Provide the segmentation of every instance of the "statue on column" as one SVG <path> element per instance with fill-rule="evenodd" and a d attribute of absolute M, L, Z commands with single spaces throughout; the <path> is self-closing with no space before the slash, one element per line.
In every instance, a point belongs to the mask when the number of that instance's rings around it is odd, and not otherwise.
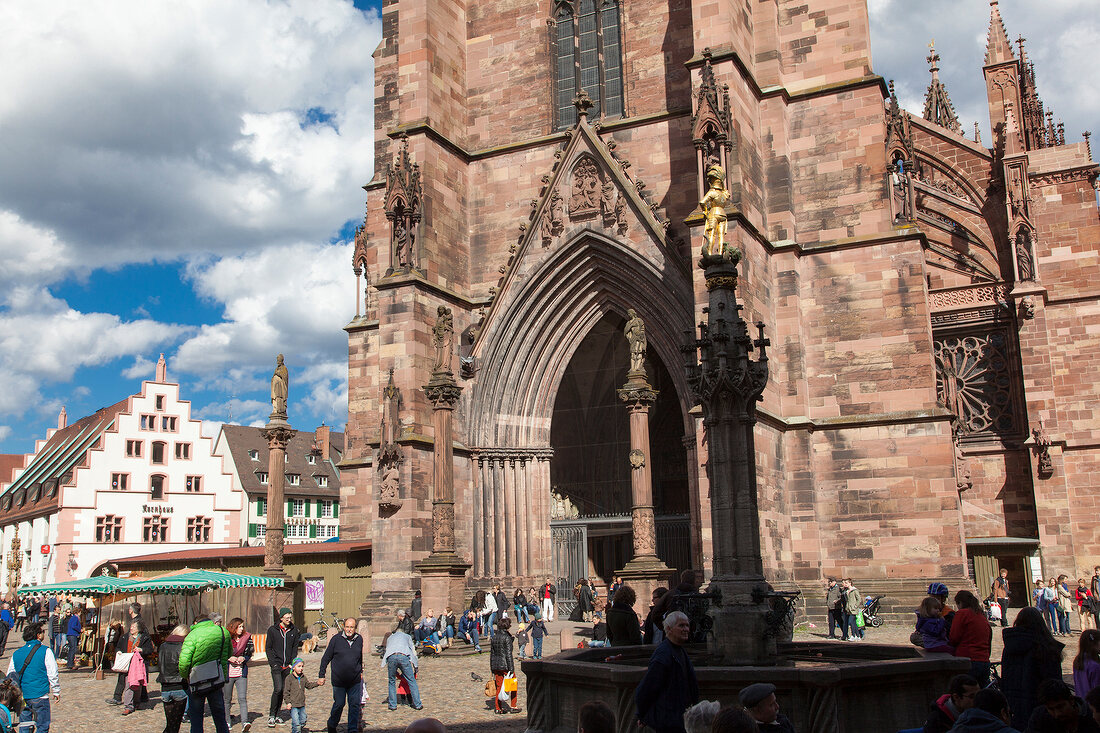
<path fill-rule="evenodd" d="M 450 373 L 450 357 L 453 340 L 453 318 L 451 309 L 440 305 L 437 310 L 437 319 L 432 332 L 432 339 L 435 352 L 435 357 L 433 367 L 433 373 Z"/>
<path fill-rule="evenodd" d="M 287 417 L 287 405 L 289 380 L 288 371 L 284 363 L 284 357 L 282 353 L 277 356 L 277 365 L 271 380 L 271 390 L 272 416 Z"/>
<path fill-rule="evenodd" d="M 730 201 L 730 196 L 724 185 L 725 172 L 719 165 L 711 165 L 707 170 L 707 178 L 710 188 L 699 203 L 706 215 L 706 224 L 704 232 L 705 239 L 702 251 L 704 257 L 712 255 L 720 256 L 726 254 L 726 244 L 724 240 L 727 226 L 727 218 L 725 206 Z"/>
<path fill-rule="evenodd" d="M 627 321 L 624 329 L 624 333 L 629 345 L 630 353 L 630 364 L 628 375 L 637 375 L 646 376 L 644 362 L 647 346 L 647 341 L 644 322 L 634 309 L 627 309 Z"/>

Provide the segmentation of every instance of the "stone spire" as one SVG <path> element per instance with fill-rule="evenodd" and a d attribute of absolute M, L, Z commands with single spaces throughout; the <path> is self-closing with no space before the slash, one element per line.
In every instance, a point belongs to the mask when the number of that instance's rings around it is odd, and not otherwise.
<path fill-rule="evenodd" d="M 987 49 L 985 59 L 985 65 L 1007 62 L 1015 59 L 1012 47 L 1008 39 L 1000 13 L 997 0 L 990 0 L 991 12 L 990 23 L 987 38 Z"/>
<path fill-rule="evenodd" d="M 961 125 L 945 87 L 939 77 L 939 65 L 940 57 L 934 47 L 934 41 L 929 44 L 930 53 L 927 58 L 930 68 L 932 78 L 926 94 L 923 118 L 955 132 L 961 134 Z"/>

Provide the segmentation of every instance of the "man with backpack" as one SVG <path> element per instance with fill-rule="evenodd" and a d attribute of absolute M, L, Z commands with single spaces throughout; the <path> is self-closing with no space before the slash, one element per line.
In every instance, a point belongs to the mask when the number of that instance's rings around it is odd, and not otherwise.
<path fill-rule="evenodd" d="M 50 697 L 52 693 L 53 702 L 60 703 L 60 690 L 57 663 L 52 651 L 44 642 L 45 633 L 41 623 L 28 624 L 23 633 L 25 645 L 14 652 L 9 663 L 7 674 L 21 688 L 25 703 L 24 709 L 20 714 L 20 724 L 34 721 L 36 733 L 49 733 L 51 718 Z"/>

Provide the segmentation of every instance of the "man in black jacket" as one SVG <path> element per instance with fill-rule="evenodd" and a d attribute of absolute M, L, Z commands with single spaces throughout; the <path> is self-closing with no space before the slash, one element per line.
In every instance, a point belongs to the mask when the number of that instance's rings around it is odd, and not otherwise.
<path fill-rule="evenodd" d="M 683 714 L 686 709 L 699 701 L 699 690 L 694 668 L 683 647 L 690 639 L 690 622 L 686 614 L 674 610 L 664 618 L 665 639 L 659 644 L 650 659 L 647 672 L 635 690 L 636 712 L 638 719 L 659 733 L 685 733 Z"/>
<path fill-rule="evenodd" d="M 343 624 L 343 632 L 330 640 L 322 657 L 318 674 L 319 682 L 323 682 L 328 664 L 332 664 L 332 686 L 334 702 L 327 723 L 327 733 L 336 733 L 346 702 L 349 707 L 347 733 L 358 733 L 360 723 L 363 676 L 362 658 L 363 654 L 363 637 L 356 632 L 357 618 L 346 618 Z"/>
<path fill-rule="evenodd" d="M 265 650 L 273 682 L 273 690 L 270 702 L 268 727 L 273 727 L 282 722 L 278 716 L 283 697 L 285 677 L 291 661 L 297 656 L 301 633 L 293 624 L 293 617 L 291 609 L 284 607 L 279 610 L 279 623 L 273 625 L 267 630 Z"/>

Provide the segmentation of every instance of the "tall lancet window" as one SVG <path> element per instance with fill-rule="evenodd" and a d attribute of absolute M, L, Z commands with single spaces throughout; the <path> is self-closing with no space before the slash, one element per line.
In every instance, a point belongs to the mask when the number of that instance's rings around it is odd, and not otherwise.
<path fill-rule="evenodd" d="M 591 118 L 620 116 L 623 111 L 623 83 L 619 0 L 556 0 L 554 21 L 555 53 L 555 79 L 556 129 L 564 129 L 576 124 L 577 112 L 572 100 L 582 88 L 594 103 L 589 113 Z"/>

